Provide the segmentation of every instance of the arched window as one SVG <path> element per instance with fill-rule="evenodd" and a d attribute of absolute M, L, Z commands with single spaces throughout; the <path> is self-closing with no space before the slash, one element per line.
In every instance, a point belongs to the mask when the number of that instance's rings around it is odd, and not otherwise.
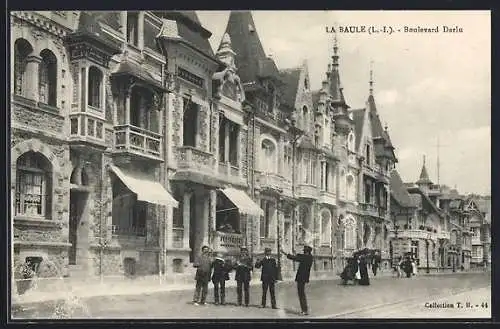
<path fill-rule="evenodd" d="M 307 131 L 309 130 L 309 114 L 307 106 L 303 106 L 302 112 L 303 122 L 303 128 L 306 132 Z"/>
<path fill-rule="evenodd" d="M 34 217 L 41 217 L 50 218 L 51 212 L 51 207 L 50 196 L 52 195 L 51 180 L 52 167 L 49 161 L 41 154 L 37 152 L 30 151 L 24 154 L 17 159 L 16 166 L 16 184 L 15 207 L 15 215 Z"/>
<path fill-rule="evenodd" d="M 90 66 L 88 73 L 88 105 L 101 110 L 102 104 L 101 105 L 102 96 L 102 87 L 103 75 L 101 71 L 95 66 Z"/>
<path fill-rule="evenodd" d="M 261 161 L 262 159 L 260 166 L 262 171 L 266 172 L 275 173 L 276 171 L 277 166 L 276 149 L 275 145 L 272 141 L 268 139 L 264 139 L 261 144 Z"/>
<path fill-rule="evenodd" d="M 371 165 L 371 149 L 370 144 L 366 144 L 366 148 L 365 152 L 366 162 L 368 165 Z"/>
<path fill-rule="evenodd" d="M 356 235 L 356 223 L 355 219 L 351 216 L 350 216 L 345 219 L 344 232 L 345 239 L 344 240 L 345 245 L 344 246 L 345 249 L 355 249 L 356 247 L 357 236 Z"/>
<path fill-rule="evenodd" d="M 27 40 L 23 39 L 16 39 L 14 46 L 14 94 L 21 96 L 26 96 L 25 91 L 27 60 L 28 56 L 32 53 L 33 49 Z"/>
<path fill-rule="evenodd" d="M 41 62 L 39 68 L 39 99 L 41 103 L 47 104 L 52 106 L 57 107 L 57 60 L 54 53 L 47 49 L 43 49 L 40 54 L 41 58 Z"/>
<path fill-rule="evenodd" d="M 331 244 L 331 232 L 332 228 L 331 221 L 331 215 L 329 211 L 328 210 L 324 210 L 321 214 L 321 244 L 330 246 Z"/>
<path fill-rule="evenodd" d="M 343 168 L 340 173 L 340 191 L 341 197 L 345 198 L 346 196 L 346 178 L 345 171 Z"/>

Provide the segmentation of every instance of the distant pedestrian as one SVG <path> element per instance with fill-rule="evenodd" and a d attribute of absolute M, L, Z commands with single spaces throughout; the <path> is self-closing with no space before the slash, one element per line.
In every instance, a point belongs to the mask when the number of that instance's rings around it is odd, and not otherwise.
<path fill-rule="evenodd" d="M 370 285 L 369 277 L 368 272 L 366 256 L 362 255 L 359 257 L 359 267 L 360 277 L 359 284 L 362 285 Z"/>
<path fill-rule="evenodd" d="M 228 264 L 222 257 L 221 253 L 216 253 L 215 258 L 212 263 L 213 272 L 212 277 L 212 282 L 214 286 L 214 301 L 215 305 L 219 304 L 224 305 L 225 303 L 225 281 L 229 280 L 229 271 Z"/>
<path fill-rule="evenodd" d="M 413 258 L 411 259 L 412 275 L 416 276 L 414 275 L 417 275 L 417 270 L 418 272 L 416 260 Z"/>
<path fill-rule="evenodd" d="M 251 258 L 248 253 L 248 249 L 245 247 L 240 247 L 240 254 L 237 260 L 235 268 L 236 272 L 235 277 L 237 284 L 237 291 L 238 305 L 241 306 L 242 304 L 243 294 L 244 292 L 244 305 L 247 306 L 249 305 L 249 283 L 251 279 L 251 271 L 253 271 L 253 263 Z"/>
<path fill-rule="evenodd" d="M 263 259 L 257 261 L 254 268 L 262 268 L 261 272 L 262 290 L 262 300 L 261 307 L 264 308 L 266 307 L 266 298 L 268 289 L 270 294 L 271 300 L 271 305 L 273 309 L 277 309 L 275 294 L 275 283 L 278 277 L 278 269 L 276 260 L 271 255 L 271 248 L 265 248 L 265 255 Z"/>
<path fill-rule="evenodd" d="M 298 295 L 301 308 L 301 315 L 309 315 L 307 300 L 305 292 L 305 284 L 309 283 L 310 273 L 311 267 L 313 262 L 313 258 L 311 254 L 312 248 L 308 246 L 304 246 L 303 250 L 303 254 L 292 255 L 292 254 L 285 253 L 288 259 L 290 259 L 299 263 L 295 279 L 297 286 Z"/>
<path fill-rule="evenodd" d="M 194 305 L 205 305 L 207 295 L 208 291 L 208 284 L 210 280 L 211 276 L 212 268 L 212 259 L 210 255 L 210 250 L 208 246 L 203 246 L 201 250 L 202 252 L 201 254 L 194 264 L 193 266 L 197 268 L 195 278 L 196 282 L 196 286 L 194 295 L 193 300 Z"/>

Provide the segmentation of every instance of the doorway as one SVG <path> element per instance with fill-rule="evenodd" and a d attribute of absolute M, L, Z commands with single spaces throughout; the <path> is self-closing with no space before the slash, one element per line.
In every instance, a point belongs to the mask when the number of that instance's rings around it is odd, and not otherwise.
<path fill-rule="evenodd" d="M 72 189 L 70 192 L 70 196 L 69 241 L 71 245 L 69 250 L 68 259 L 69 265 L 75 265 L 79 264 L 83 255 L 81 251 L 85 249 L 85 244 L 88 244 L 88 226 L 84 217 L 85 217 L 88 196 L 88 192 Z"/>

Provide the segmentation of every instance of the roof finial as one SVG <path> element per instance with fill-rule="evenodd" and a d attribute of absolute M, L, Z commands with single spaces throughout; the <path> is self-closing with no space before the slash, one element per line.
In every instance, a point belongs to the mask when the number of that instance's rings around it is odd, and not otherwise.
<path fill-rule="evenodd" d="M 425 166 L 426 161 L 426 157 L 424 154 L 423 156 L 423 166 Z"/>
<path fill-rule="evenodd" d="M 369 89 L 369 93 L 372 97 L 373 93 L 373 60 L 371 60 L 370 63 L 370 74 L 369 87 L 370 85 Z"/>
<path fill-rule="evenodd" d="M 388 127 L 387 122 L 385 122 L 384 127 L 385 132 L 389 131 L 388 130 Z"/>

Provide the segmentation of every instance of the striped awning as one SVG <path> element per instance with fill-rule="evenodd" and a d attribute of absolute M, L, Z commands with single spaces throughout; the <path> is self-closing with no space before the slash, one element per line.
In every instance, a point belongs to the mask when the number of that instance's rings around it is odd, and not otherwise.
<path fill-rule="evenodd" d="M 251 215 L 256 216 L 264 216 L 264 212 L 245 192 L 234 188 L 226 188 L 221 190 L 226 196 L 238 209 L 241 214 Z"/>
<path fill-rule="evenodd" d="M 178 207 L 178 203 L 164 187 L 158 182 L 146 178 L 137 173 L 136 174 L 132 173 L 113 165 L 109 166 L 112 171 L 124 184 L 129 190 L 137 195 L 137 201 L 143 201 L 155 204 L 176 207 Z"/>

